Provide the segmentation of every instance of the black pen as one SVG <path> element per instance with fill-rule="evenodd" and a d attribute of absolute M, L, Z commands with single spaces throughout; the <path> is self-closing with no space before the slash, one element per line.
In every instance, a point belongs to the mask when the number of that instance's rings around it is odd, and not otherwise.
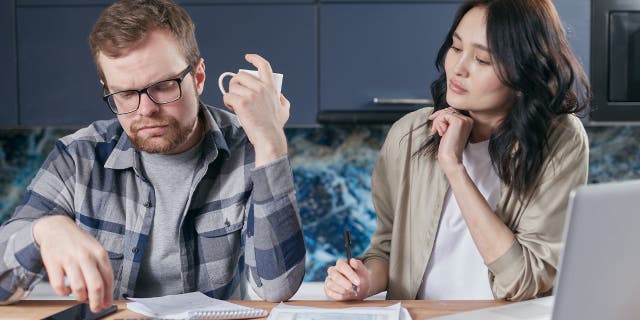
<path fill-rule="evenodd" d="M 351 246 L 351 238 L 349 230 L 345 230 L 344 233 L 344 237 L 345 247 L 347 255 L 347 263 L 350 267 L 350 261 L 352 257 Z M 356 296 L 358 295 L 358 287 L 354 284 L 352 284 L 352 287 Z"/>

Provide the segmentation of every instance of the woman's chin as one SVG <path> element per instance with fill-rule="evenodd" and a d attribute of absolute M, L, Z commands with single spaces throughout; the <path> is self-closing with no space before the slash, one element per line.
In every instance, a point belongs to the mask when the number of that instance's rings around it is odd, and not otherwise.
<path fill-rule="evenodd" d="M 447 99 L 447 105 L 452 108 L 462 111 L 463 110 L 467 110 L 466 104 L 461 103 L 460 101 L 456 101 L 455 99 Z"/>

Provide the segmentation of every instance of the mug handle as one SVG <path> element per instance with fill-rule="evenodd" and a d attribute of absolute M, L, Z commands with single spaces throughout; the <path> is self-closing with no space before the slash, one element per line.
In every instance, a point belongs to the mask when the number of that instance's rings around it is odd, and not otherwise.
<path fill-rule="evenodd" d="M 218 81 L 218 85 L 220 90 L 223 95 L 227 93 L 225 90 L 223 83 L 224 78 L 228 76 L 235 76 L 236 74 L 232 72 L 223 72 L 219 77 Z"/>

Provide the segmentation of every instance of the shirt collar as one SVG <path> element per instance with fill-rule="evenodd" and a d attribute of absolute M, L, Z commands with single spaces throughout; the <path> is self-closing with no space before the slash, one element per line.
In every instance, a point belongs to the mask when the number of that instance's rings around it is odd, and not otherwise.
<path fill-rule="evenodd" d="M 205 133 L 203 139 L 203 143 L 205 151 L 205 162 L 208 164 L 214 161 L 220 153 L 219 151 L 224 151 L 223 156 L 227 158 L 230 152 L 226 139 L 220 127 L 213 117 L 211 113 L 205 105 L 200 103 L 199 108 L 201 113 L 199 116 L 204 119 L 205 127 Z M 138 149 L 136 150 L 127 134 L 122 129 L 122 133 L 115 146 L 105 163 L 104 167 L 108 169 L 116 169 L 114 170 L 133 168 L 135 171 L 141 168 Z"/>

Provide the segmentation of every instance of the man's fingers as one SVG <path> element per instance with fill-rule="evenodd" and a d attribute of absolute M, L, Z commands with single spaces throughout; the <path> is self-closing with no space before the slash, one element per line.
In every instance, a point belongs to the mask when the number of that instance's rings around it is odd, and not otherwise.
<path fill-rule="evenodd" d="M 282 106 L 288 109 L 290 109 L 290 103 L 288 99 L 282 94 L 280 94 L 280 102 Z"/>
<path fill-rule="evenodd" d="M 78 301 L 87 301 L 87 289 L 83 274 L 79 266 L 73 264 L 69 264 L 71 265 L 65 266 L 65 271 L 72 291 Z"/>
<path fill-rule="evenodd" d="M 239 86 L 244 87 L 251 91 L 256 92 L 260 92 L 264 85 L 258 77 L 257 79 L 254 75 L 247 73 L 243 72 L 239 72 L 229 81 L 229 86 L 230 93 L 233 87 L 237 88 Z"/>
<path fill-rule="evenodd" d="M 64 273 L 61 265 L 47 265 L 46 269 L 49 280 L 50 285 L 57 294 L 61 296 L 67 296 L 71 293 L 71 289 L 64 283 Z"/>
<path fill-rule="evenodd" d="M 97 265 L 96 261 L 86 261 L 82 266 L 82 272 L 86 285 L 86 289 L 88 296 L 89 304 L 92 311 L 96 312 L 100 310 L 103 304 L 104 294 L 106 285 L 100 272 Z"/>
<path fill-rule="evenodd" d="M 239 82 L 232 82 L 234 83 L 230 83 L 228 93 L 234 94 L 240 96 L 246 97 L 250 97 L 255 94 L 255 90 L 252 89 L 244 85 Z M 251 75 L 246 75 L 249 76 Z"/>
<path fill-rule="evenodd" d="M 113 288 L 114 276 L 112 268 L 107 253 L 103 250 L 105 258 L 101 257 L 100 258 L 97 265 L 103 281 L 105 286 L 104 287 L 105 289 L 103 293 L 103 296 L 100 302 L 104 308 L 113 305 Z"/>
<path fill-rule="evenodd" d="M 269 62 L 262 57 L 256 54 L 246 54 L 245 57 L 246 61 L 247 61 L 256 67 L 261 80 L 266 83 L 271 87 L 274 87 L 272 75 L 273 72 Z"/>
<path fill-rule="evenodd" d="M 232 93 L 228 93 L 223 96 L 223 102 L 227 108 L 228 108 L 237 114 L 238 114 L 238 109 L 242 110 L 245 108 L 244 103 L 244 99 L 240 96 L 236 95 Z"/>

